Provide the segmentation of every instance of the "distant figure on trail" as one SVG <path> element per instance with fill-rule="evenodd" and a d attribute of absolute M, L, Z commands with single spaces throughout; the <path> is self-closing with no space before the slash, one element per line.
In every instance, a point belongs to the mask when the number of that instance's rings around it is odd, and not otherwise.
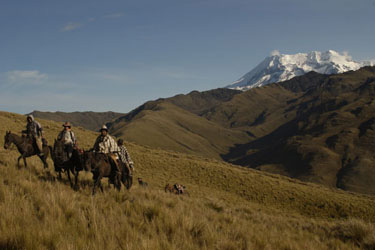
<path fill-rule="evenodd" d="M 65 142 L 64 143 L 64 150 L 66 153 L 66 160 L 70 159 L 72 156 L 72 154 L 73 150 L 76 145 L 77 141 L 74 133 L 71 129 L 71 125 L 70 122 L 65 122 L 63 125 L 64 129 L 58 134 L 57 140 Z"/>
<path fill-rule="evenodd" d="M 35 121 L 33 115 L 28 115 L 27 117 L 27 121 L 26 130 L 22 132 L 26 133 L 27 137 L 33 140 L 33 142 L 35 142 L 39 151 L 38 155 L 41 156 L 43 156 L 43 140 L 42 142 L 43 136 L 43 131 L 42 127 L 39 122 Z"/>
<path fill-rule="evenodd" d="M 119 139 L 117 143 L 119 147 L 120 150 L 119 153 L 120 160 L 126 165 L 131 168 L 132 171 L 134 171 L 134 162 L 133 162 L 127 149 L 123 143 L 123 139 Z"/>
<path fill-rule="evenodd" d="M 138 182 L 140 186 L 147 187 L 148 185 L 148 183 L 143 181 L 143 179 L 142 178 L 138 178 Z"/>
<path fill-rule="evenodd" d="M 175 183 L 174 186 L 175 189 L 177 190 L 178 194 L 183 194 L 184 190 L 185 187 L 183 185 Z"/>
<path fill-rule="evenodd" d="M 101 129 L 100 130 L 101 133 L 97 138 L 94 145 L 93 150 L 94 153 L 100 153 L 108 155 L 112 158 L 113 161 L 115 166 L 114 166 L 120 175 L 121 171 L 117 161 L 119 160 L 118 154 L 120 151 L 120 149 L 117 144 L 113 137 L 108 134 L 108 129 L 106 125 L 103 125 Z"/>
<path fill-rule="evenodd" d="M 183 185 L 175 183 L 174 185 L 170 185 L 169 182 L 165 187 L 164 189 L 166 193 L 167 192 L 173 193 L 179 195 L 185 195 L 190 196 L 189 192 L 187 190 L 186 192 L 186 187 Z"/>

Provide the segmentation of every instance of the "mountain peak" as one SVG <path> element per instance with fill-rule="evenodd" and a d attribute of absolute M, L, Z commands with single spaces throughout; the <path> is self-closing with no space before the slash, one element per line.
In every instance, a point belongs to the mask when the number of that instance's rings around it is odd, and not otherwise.
<path fill-rule="evenodd" d="M 313 71 L 323 74 L 334 74 L 341 73 L 352 70 L 357 70 L 361 67 L 374 64 L 370 62 L 359 62 L 352 60 L 352 59 L 347 52 L 340 53 L 333 50 L 329 50 L 324 52 L 314 51 L 307 53 L 299 53 L 290 55 L 288 54 L 282 54 L 276 50 L 271 52 L 270 56 L 266 58 L 252 70 L 236 81 L 227 86 L 227 88 L 242 90 L 246 90 L 254 87 L 258 87 L 266 85 L 270 83 L 288 80 L 296 76 L 304 75 L 308 72 Z"/>

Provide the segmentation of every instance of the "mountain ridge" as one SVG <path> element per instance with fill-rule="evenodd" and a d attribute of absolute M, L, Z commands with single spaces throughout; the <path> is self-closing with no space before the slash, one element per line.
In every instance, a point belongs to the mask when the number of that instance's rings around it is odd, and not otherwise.
<path fill-rule="evenodd" d="M 71 122 L 73 126 L 78 126 L 94 131 L 98 131 L 102 125 L 115 119 L 125 114 L 123 113 L 119 113 L 110 111 L 104 112 L 82 111 L 84 112 L 62 112 L 60 111 L 52 112 L 34 111 L 30 113 L 36 118 L 38 118 L 60 122 L 64 122 L 67 121 Z"/>

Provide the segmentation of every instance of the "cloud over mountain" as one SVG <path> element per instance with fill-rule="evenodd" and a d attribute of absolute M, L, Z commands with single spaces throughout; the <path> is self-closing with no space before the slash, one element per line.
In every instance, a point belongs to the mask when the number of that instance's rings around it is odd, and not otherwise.
<path fill-rule="evenodd" d="M 325 52 L 314 51 L 309 53 L 300 53 L 292 55 L 282 54 L 277 50 L 273 50 L 267 58 L 252 70 L 236 81 L 227 86 L 229 88 L 241 90 L 246 90 L 255 87 L 260 87 L 275 82 L 279 82 L 291 79 L 296 76 L 300 76 L 312 71 L 323 74 L 334 74 L 341 73 L 352 70 L 357 70 L 362 67 L 368 65 L 373 65 L 373 62 L 369 61 L 365 62 L 360 62 L 354 61 L 347 51 L 346 51 L 341 54 L 333 50 L 329 50 Z"/>

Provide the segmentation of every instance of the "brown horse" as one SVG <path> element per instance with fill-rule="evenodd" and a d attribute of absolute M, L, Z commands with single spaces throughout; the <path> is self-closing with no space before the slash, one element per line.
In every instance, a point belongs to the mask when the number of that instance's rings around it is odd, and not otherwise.
<path fill-rule="evenodd" d="M 116 189 L 121 190 L 121 181 L 125 185 L 127 189 L 130 189 L 132 182 L 132 176 L 129 168 L 128 168 L 123 164 L 120 163 L 121 173 L 118 173 L 112 158 L 105 154 L 90 152 L 84 152 L 84 162 L 85 170 L 93 173 L 94 186 L 93 187 L 92 195 L 94 195 L 96 191 L 96 188 L 98 185 L 103 193 L 103 188 L 101 184 L 101 179 L 106 176 L 112 184 L 113 183 Z"/>
<path fill-rule="evenodd" d="M 36 155 L 40 158 L 44 165 L 44 168 L 48 168 L 48 164 L 47 164 L 46 160 L 49 154 L 49 149 L 47 145 L 43 145 L 43 155 L 41 156 L 36 144 L 35 141 L 27 137 L 23 136 L 19 136 L 15 134 L 12 134 L 11 131 L 7 131 L 5 136 L 4 139 L 4 149 L 8 149 L 11 145 L 12 143 L 16 145 L 17 148 L 21 155 L 18 159 L 17 164 L 18 167 L 20 167 L 19 161 L 22 158 L 24 162 L 24 166 L 27 167 L 26 157 L 27 158 Z"/>
<path fill-rule="evenodd" d="M 54 147 L 50 147 L 51 155 L 54 163 L 55 171 L 59 173 L 59 179 L 61 179 L 61 173 L 62 171 L 66 172 L 71 187 L 77 189 L 78 187 L 78 175 L 81 170 L 83 170 L 83 150 L 82 152 L 77 148 L 73 148 L 72 155 L 69 159 L 65 151 L 65 143 L 61 140 L 55 140 Z M 70 177 L 71 172 L 75 177 L 75 182 L 74 187 Z"/>

